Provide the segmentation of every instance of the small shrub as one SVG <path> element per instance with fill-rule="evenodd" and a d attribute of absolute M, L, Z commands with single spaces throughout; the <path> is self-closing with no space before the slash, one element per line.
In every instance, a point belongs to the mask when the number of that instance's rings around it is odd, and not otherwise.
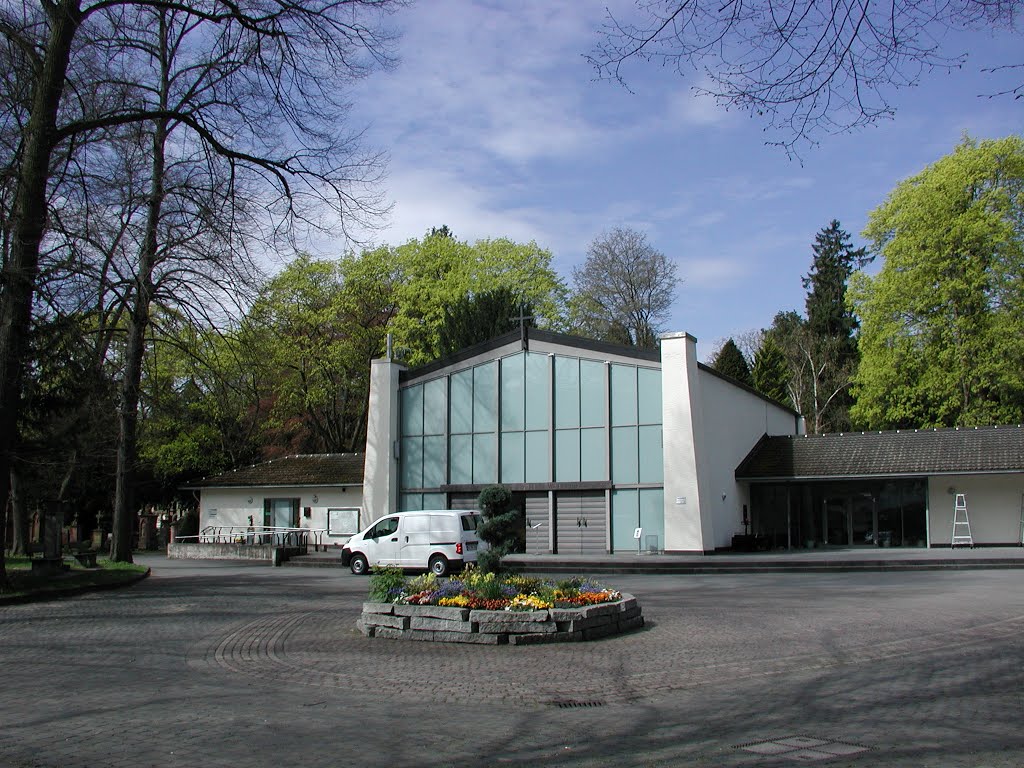
<path fill-rule="evenodd" d="M 438 580 L 434 573 L 429 571 L 423 574 L 418 575 L 408 580 L 405 586 L 405 590 L 410 593 L 432 592 L 436 590 L 438 586 Z"/>
<path fill-rule="evenodd" d="M 479 553 L 477 559 L 478 566 L 480 570 L 489 573 L 496 573 L 500 571 L 501 566 L 500 561 L 504 553 L 500 550 L 496 549 L 490 549 Z"/>
<path fill-rule="evenodd" d="M 373 566 L 371 573 L 369 588 L 369 599 L 374 602 L 390 602 L 402 592 L 406 579 L 401 569 L 395 566 Z"/>

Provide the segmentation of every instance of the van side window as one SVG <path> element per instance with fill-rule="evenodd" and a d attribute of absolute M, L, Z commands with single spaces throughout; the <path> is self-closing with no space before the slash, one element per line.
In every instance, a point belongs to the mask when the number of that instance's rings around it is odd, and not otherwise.
<path fill-rule="evenodd" d="M 395 532 L 398 527 L 398 517 L 391 517 L 380 521 L 374 526 L 370 533 L 370 538 L 377 538 L 389 535 Z"/>
<path fill-rule="evenodd" d="M 479 515 L 461 515 L 462 527 L 463 531 L 473 531 L 477 530 L 479 519 Z"/>

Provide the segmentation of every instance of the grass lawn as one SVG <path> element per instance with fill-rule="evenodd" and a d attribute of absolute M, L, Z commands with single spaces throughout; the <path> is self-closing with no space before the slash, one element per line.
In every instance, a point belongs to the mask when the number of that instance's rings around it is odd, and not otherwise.
<path fill-rule="evenodd" d="M 70 569 L 53 576 L 32 575 L 30 559 L 26 557 L 7 557 L 5 561 L 8 583 L 6 587 L 0 587 L 0 603 L 50 599 L 100 589 L 106 589 L 133 583 L 149 574 L 147 568 L 136 564 L 116 563 L 101 558 L 97 560 L 98 568 L 85 569 L 72 559 Z"/>

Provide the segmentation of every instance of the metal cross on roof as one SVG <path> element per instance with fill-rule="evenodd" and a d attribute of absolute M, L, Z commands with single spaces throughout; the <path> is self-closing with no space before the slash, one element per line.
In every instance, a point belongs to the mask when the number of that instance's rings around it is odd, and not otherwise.
<path fill-rule="evenodd" d="M 520 304 L 520 311 L 518 316 L 510 318 L 511 320 L 519 322 L 521 334 L 521 348 L 524 350 L 528 350 L 528 341 L 526 321 L 531 321 L 537 319 L 534 317 L 526 314 L 526 306 L 525 302 Z"/>

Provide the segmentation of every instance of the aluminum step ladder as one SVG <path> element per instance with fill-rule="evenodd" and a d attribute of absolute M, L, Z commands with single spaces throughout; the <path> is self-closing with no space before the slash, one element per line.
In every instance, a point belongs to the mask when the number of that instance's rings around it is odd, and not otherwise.
<path fill-rule="evenodd" d="M 1024 547 L 1024 494 L 1022 494 L 1021 499 L 1021 507 L 1020 530 L 1020 538 L 1019 543 Z"/>
<path fill-rule="evenodd" d="M 955 497 L 953 525 L 952 530 L 951 547 L 955 547 L 959 545 L 967 545 L 973 548 L 974 544 L 971 532 L 965 495 L 961 493 L 957 493 Z"/>

